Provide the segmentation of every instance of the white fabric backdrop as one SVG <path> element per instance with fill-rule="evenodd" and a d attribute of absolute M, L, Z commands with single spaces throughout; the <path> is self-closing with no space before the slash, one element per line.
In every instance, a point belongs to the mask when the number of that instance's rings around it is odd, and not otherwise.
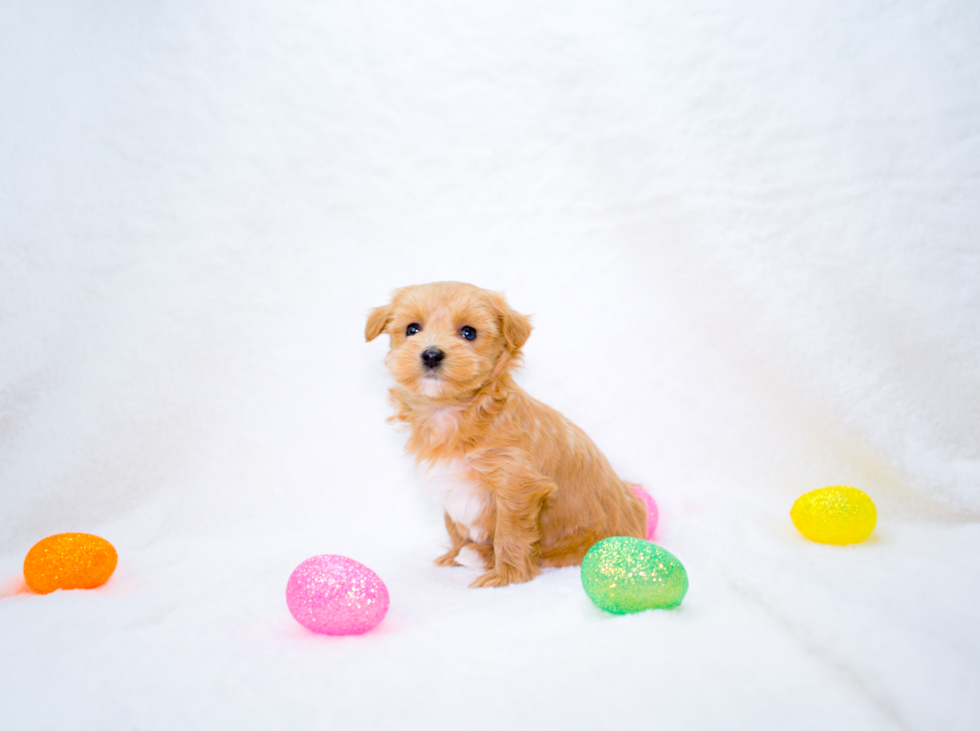
<path fill-rule="evenodd" d="M 8 2 L 0 28 L 0 595 L 0 702 L 16 728 L 238 726 L 430 727 L 454 718 L 476 728 L 672 723 L 687 728 L 976 728 L 980 721 L 980 634 L 975 609 L 980 593 L 980 5 L 970 2 L 583 2 L 81 2 Z M 427 502 L 389 424 L 382 342 L 363 344 L 364 315 L 396 286 L 454 278 L 501 291 L 535 322 L 520 383 L 589 431 L 624 477 L 645 483 L 662 507 L 658 540 L 688 565 L 692 590 L 680 610 L 613 619 L 588 604 L 574 569 L 552 571 L 529 585 L 475 593 L 470 573 L 430 567 L 443 539 L 439 508 Z M 392 612 L 375 634 L 331 641 L 306 634 L 287 614 L 282 591 L 291 568 L 315 553 L 343 553 L 374 567 L 392 590 Z M 102 590 L 38 596 L 22 593 L 19 564 L 34 541 L 60 531 L 94 532 L 111 540 L 121 554 L 118 572 Z M 807 489 L 853 483 L 876 499 L 880 527 L 866 545 L 843 549 L 808 544 L 788 522 L 789 506 Z"/>

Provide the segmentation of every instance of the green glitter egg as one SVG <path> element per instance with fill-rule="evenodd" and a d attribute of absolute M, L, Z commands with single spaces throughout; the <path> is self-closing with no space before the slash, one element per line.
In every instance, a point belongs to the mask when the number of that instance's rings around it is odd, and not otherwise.
<path fill-rule="evenodd" d="M 591 600 L 603 610 L 617 614 L 633 613 L 653 608 L 673 608 L 681 603 L 688 589 L 688 577 L 684 566 L 673 554 L 651 542 L 628 536 L 616 536 L 599 541 L 589 551 L 582 562 L 581 577 L 584 590 Z"/>

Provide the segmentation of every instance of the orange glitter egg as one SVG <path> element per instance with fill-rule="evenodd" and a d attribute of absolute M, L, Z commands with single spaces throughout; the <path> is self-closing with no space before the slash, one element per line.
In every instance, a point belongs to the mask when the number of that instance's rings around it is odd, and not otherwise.
<path fill-rule="evenodd" d="M 32 547 L 24 560 L 24 575 L 29 588 L 40 594 L 46 594 L 59 589 L 88 589 L 100 586 L 109 579 L 117 565 L 117 552 L 109 542 L 97 536 L 81 533 L 62 533 L 45 538 Z"/>

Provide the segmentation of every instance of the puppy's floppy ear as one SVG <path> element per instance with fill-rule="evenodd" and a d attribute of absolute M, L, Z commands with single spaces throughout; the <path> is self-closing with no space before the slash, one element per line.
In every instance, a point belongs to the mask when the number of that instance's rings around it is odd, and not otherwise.
<path fill-rule="evenodd" d="M 511 350 L 518 350 L 523 346 L 531 334 L 532 326 L 529 317 L 519 313 L 509 307 L 504 299 L 498 295 L 495 302 L 501 321 L 501 331 L 505 341 Z"/>
<path fill-rule="evenodd" d="M 365 333 L 366 341 L 370 342 L 381 334 L 384 330 L 391 318 L 392 307 L 390 304 L 374 308 L 369 315 L 366 326 Z"/>

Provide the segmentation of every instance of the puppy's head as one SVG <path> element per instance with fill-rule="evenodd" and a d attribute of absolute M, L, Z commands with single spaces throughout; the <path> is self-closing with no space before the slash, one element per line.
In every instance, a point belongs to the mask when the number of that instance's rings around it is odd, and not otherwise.
<path fill-rule="evenodd" d="M 365 334 L 368 342 L 385 332 L 390 336 L 390 350 L 386 358 L 386 364 L 399 385 L 415 395 L 437 400 L 450 400 L 473 392 L 517 363 L 521 348 L 531 333 L 530 318 L 511 310 L 501 295 L 467 284 L 454 282 L 439 282 L 397 289 L 390 304 L 375 308 L 368 318 Z"/>

